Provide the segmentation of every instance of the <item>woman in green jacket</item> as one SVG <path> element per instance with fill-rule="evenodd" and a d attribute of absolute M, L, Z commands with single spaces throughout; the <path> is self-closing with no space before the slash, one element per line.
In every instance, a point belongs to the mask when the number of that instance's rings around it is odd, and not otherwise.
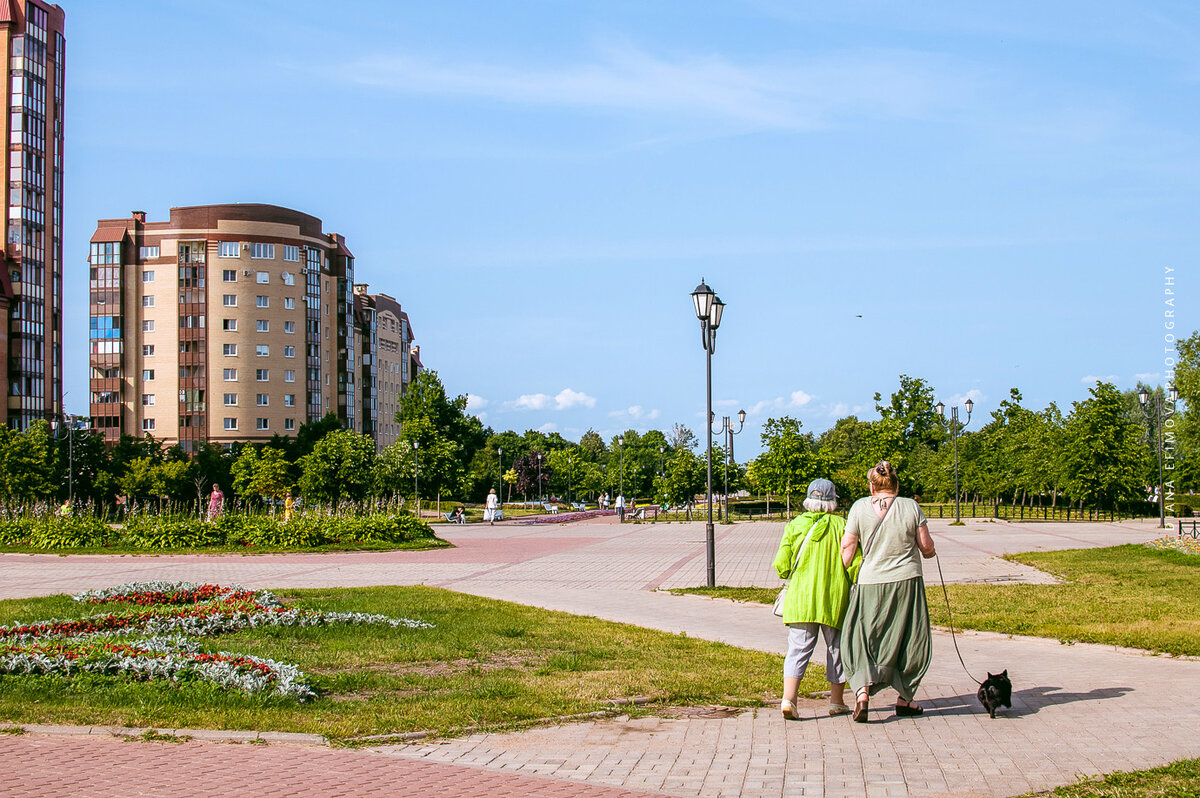
<path fill-rule="evenodd" d="M 830 683 L 830 715 L 847 715 L 851 711 L 844 702 L 845 677 L 840 656 L 840 632 L 847 605 L 851 580 L 842 562 L 841 544 L 845 521 L 832 513 L 837 505 L 835 485 L 827 479 L 816 479 L 809 485 L 804 505 L 806 512 L 787 524 L 773 565 L 780 577 L 789 579 L 783 605 L 783 621 L 788 627 L 788 648 L 784 664 L 784 687 L 781 708 L 785 719 L 798 719 L 795 704 L 801 679 L 815 650 L 818 634 L 825 640 L 827 677 Z"/>

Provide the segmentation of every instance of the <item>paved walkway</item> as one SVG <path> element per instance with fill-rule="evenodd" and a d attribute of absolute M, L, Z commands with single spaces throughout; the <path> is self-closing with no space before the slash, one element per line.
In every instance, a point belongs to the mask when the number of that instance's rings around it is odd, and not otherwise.
<path fill-rule="evenodd" d="M 186 766 L 257 775 L 256 794 L 333 794 L 300 777 L 291 760 L 314 757 L 349 794 L 368 794 L 374 779 L 399 779 L 410 795 L 468 794 L 430 791 L 432 783 L 452 785 L 458 773 L 481 794 L 615 794 L 598 792 L 539 792 L 535 789 L 612 789 L 675 795 L 1004 796 L 1069 782 L 1078 775 L 1148 767 L 1200 753 L 1200 708 L 1194 700 L 1178 701 L 1175 686 L 1200 680 L 1200 663 L 1090 646 L 981 634 L 959 639 L 964 658 L 976 673 L 1008 667 L 1015 683 L 1014 708 L 993 721 L 981 712 L 946 635 L 938 634 L 933 665 L 921 689 L 929 712 L 918 720 L 892 719 L 886 694 L 877 697 L 871 725 L 825 716 L 822 702 L 806 703 L 800 723 L 784 723 L 773 709 L 714 719 L 628 718 L 355 752 L 227 745 L 120 743 L 141 768 L 169 775 Z M 473 526 L 441 529 L 459 548 L 426 552 L 267 556 L 114 557 L 0 556 L 0 597 L 41 595 L 151 578 L 230 582 L 266 587 L 421 583 L 643 625 L 777 653 L 782 648 L 783 632 L 768 608 L 668 594 L 654 588 L 703 584 L 705 570 L 703 524 L 624 525 L 600 522 L 551 527 Z M 933 521 L 947 581 L 1047 581 L 1047 575 L 994 557 L 1007 552 L 1110 545 L 1159 537 L 1155 524 L 970 523 L 959 528 Z M 105 752 L 83 756 L 101 741 L 28 735 L 1 740 L 0 754 L 45 794 L 110 794 L 90 792 L 45 792 L 47 757 L 75 757 L 74 776 L 115 773 L 115 760 Z M 778 522 L 717 527 L 718 583 L 778 585 L 769 566 L 781 529 Z M 423 783 L 420 767 L 442 768 Z M 417 767 L 388 776 L 379 767 Z M 533 787 L 503 778 L 533 779 Z M 501 780 L 484 790 L 484 778 Z"/>

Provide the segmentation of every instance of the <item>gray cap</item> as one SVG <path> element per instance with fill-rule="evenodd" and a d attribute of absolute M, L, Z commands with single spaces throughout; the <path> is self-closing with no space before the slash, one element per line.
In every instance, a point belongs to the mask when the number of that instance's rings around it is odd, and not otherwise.
<path fill-rule="evenodd" d="M 826 501 L 837 501 L 836 489 L 834 483 L 828 479 L 818 478 L 810 483 L 807 490 L 807 497 L 814 499 Z"/>

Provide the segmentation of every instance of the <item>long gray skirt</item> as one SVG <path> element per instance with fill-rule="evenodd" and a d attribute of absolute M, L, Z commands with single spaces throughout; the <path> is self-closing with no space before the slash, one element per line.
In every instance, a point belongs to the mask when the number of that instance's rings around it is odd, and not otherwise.
<path fill-rule="evenodd" d="M 922 577 L 915 577 L 904 581 L 879 584 L 856 584 L 851 589 L 842 632 L 842 660 L 851 688 L 855 690 L 869 686 L 872 695 L 888 687 L 895 689 L 903 699 L 911 701 L 932 659 L 932 646 L 929 617 Z"/>

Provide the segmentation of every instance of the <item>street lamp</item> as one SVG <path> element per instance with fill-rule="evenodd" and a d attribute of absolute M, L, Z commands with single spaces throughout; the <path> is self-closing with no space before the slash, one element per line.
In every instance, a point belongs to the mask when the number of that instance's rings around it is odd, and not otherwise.
<path fill-rule="evenodd" d="M 973 407 L 973 401 L 968 397 L 964 403 L 967 411 L 967 418 L 960 426 L 959 421 L 958 406 L 951 406 L 950 430 L 952 434 L 954 450 L 955 490 L 956 522 L 961 524 L 959 481 L 959 465 L 957 447 L 957 439 L 960 428 L 965 428 L 969 423 Z M 944 415 L 945 405 L 940 401 L 934 405 L 940 420 L 944 421 Z"/>
<path fill-rule="evenodd" d="M 498 477 L 499 481 L 499 495 L 498 500 L 503 504 L 503 480 L 502 457 L 502 447 L 498 447 L 497 451 L 498 453 L 498 465 L 499 473 Z"/>
<path fill-rule="evenodd" d="M 57 432 L 60 426 L 65 426 L 68 433 L 68 447 L 69 461 L 68 470 L 69 500 L 72 506 L 74 502 L 73 485 L 73 432 L 79 422 L 76 417 L 63 415 L 61 422 L 57 420 L 52 422 L 52 428 L 57 438 Z"/>
<path fill-rule="evenodd" d="M 573 455 L 568 455 L 568 472 L 567 476 L 568 484 L 568 503 L 571 503 L 573 498 L 572 491 L 573 467 Z"/>
<path fill-rule="evenodd" d="M 1163 452 L 1164 398 L 1161 392 L 1156 391 L 1154 395 L 1155 401 L 1152 405 L 1149 401 L 1151 395 L 1143 386 L 1138 393 L 1139 400 L 1147 417 L 1148 421 L 1153 421 L 1153 425 L 1157 430 L 1157 446 L 1159 478 L 1158 483 L 1158 494 L 1160 514 L 1160 528 L 1165 528 L 1165 490 L 1163 470 Z M 1178 398 L 1178 390 L 1172 385 L 1167 388 L 1172 405 L 1172 414 Z M 1154 444 L 1154 430 L 1148 429 L 1148 443 Z"/>
<path fill-rule="evenodd" d="M 538 489 L 539 497 L 542 497 L 542 463 L 543 455 L 540 451 L 538 454 Z"/>
<path fill-rule="evenodd" d="M 619 495 L 623 497 L 623 477 L 624 473 L 623 456 L 624 437 L 619 435 L 618 440 L 620 448 L 620 466 Z"/>
<path fill-rule="evenodd" d="M 712 506 L 712 377 L 711 362 L 715 347 L 716 332 L 720 325 L 724 304 L 720 299 L 703 280 L 691 294 L 696 314 L 701 326 L 702 343 L 706 353 L 706 392 L 707 478 L 706 482 L 707 502 L 706 542 L 707 582 L 708 587 L 715 587 L 715 541 Z"/>
<path fill-rule="evenodd" d="M 737 430 L 733 430 L 730 417 L 726 416 L 722 417 L 722 425 L 720 434 L 724 435 L 726 454 L 724 468 L 724 509 L 725 523 L 729 523 L 728 490 L 728 473 L 729 465 L 733 460 L 733 436 L 740 433 L 743 429 L 747 411 L 742 410 L 738 412 L 739 426 Z"/>
<path fill-rule="evenodd" d="M 660 454 L 660 476 L 663 476 L 665 472 L 664 469 L 664 447 L 659 445 L 658 450 Z"/>
<path fill-rule="evenodd" d="M 418 484 L 418 474 L 419 470 L 418 451 L 419 446 L 418 441 L 414 440 L 412 446 L 414 453 L 414 497 L 416 504 L 417 517 L 420 518 L 420 510 Z"/>

